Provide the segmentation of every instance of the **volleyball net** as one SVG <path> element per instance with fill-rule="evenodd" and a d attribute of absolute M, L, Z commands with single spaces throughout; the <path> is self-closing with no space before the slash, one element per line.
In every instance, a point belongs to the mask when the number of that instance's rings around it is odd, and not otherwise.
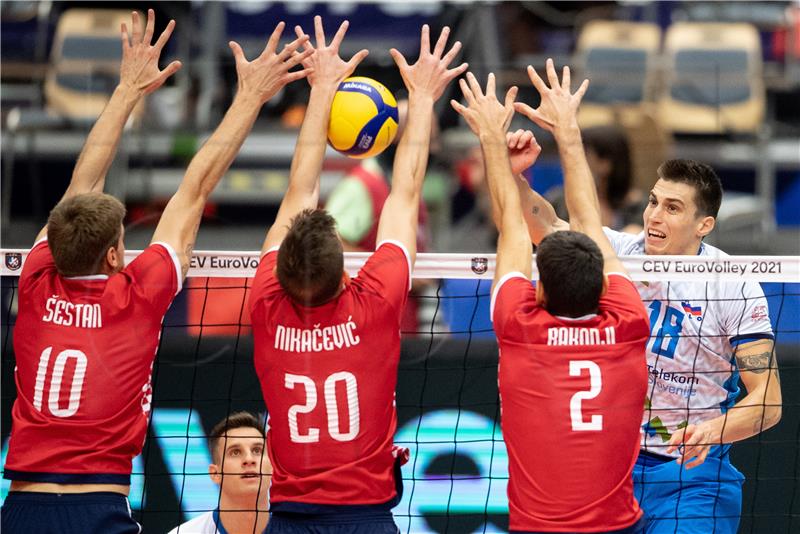
<path fill-rule="evenodd" d="M 505 532 L 508 527 L 508 455 L 501 435 L 497 377 L 497 346 L 489 318 L 491 282 L 494 272 L 494 254 L 418 254 L 414 273 L 415 285 L 409 304 L 411 310 L 404 324 L 396 400 L 398 420 L 395 442 L 410 449 L 411 459 L 403 468 L 404 496 L 393 512 L 402 532 Z M 164 320 L 160 346 L 154 367 L 151 423 L 143 453 L 135 459 L 130 499 L 136 517 L 146 532 L 167 531 L 185 520 L 218 507 L 219 489 L 207 475 L 211 457 L 206 440 L 209 430 L 233 411 L 246 410 L 259 414 L 265 410 L 253 364 L 253 345 L 247 305 L 248 290 L 258 263 L 258 252 L 195 252 L 187 281 Z M 783 417 L 778 426 L 732 447 L 732 461 L 746 477 L 740 532 L 791 531 L 800 523 L 800 258 L 787 256 L 675 257 L 624 257 L 626 268 L 636 282 L 671 284 L 683 281 L 715 283 L 760 282 L 768 302 L 783 390 Z M 17 281 L 27 250 L 3 250 L 2 279 L 2 459 L 5 463 L 14 390 L 13 328 L 17 307 Z M 677 313 L 690 314 L 709 305 L 708 292 L 700 293 L 688 303 L 675 302 Z M 369 254 L 347 253 L 344 267 L 354 276 Z M 0 498 L 5 499 L 9 481 L 0 484 Z M 130 262 L 138 253 L 132 250 L 125 258 Z M 659 336 L 653 323 L 651 336 Z"/>

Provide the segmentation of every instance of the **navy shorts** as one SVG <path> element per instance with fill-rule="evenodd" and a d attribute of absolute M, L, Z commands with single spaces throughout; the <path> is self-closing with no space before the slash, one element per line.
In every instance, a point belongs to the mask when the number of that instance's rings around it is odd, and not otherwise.
<path fill-rule="evenodd" d="M 341 514 L 312 516 L 314 515 L 283 513 L 272 513 L 265 534 L 399 534 L 399 530 L 394 522 L 391 512 L 387 512 L 379 514 Z"/>
<path fill-rule="evenodd" d="M 700 533 L 735 534 L 738 530 L 742 501 L 743 475 L 729 462 L 728 458 L 707 457 L 703 464 L 688 470 L 673 461 L 661 462 L 650 460 L 646 454 L 641 453 L 634 468 L 633 475 L 635 496 L 645 514 L 647 522 L 647 534 L 691 534 Z"/>
<path fill-rule="evenodd" d="M 8 495 L 0 511 L 0 529 L 5 534 L 135 534 L 141 533 L 141 526 L 132 518 L 128 501 L 124 495 L 111 492 L 98 492 L 74 494 L 65 494 L 11 491 Z"/>
<path fill-rule="evenodd" d="M 592 531 L 596 534 L 644 534 L 646 526 L 646 521 L 643 515 L 639 520 L 632 525 L 623 529 L 608 531 Z M 551 532 L 547 533 L 511 531 L 515 534 L 554 534 Z M 580 534 L 578 533 L 572 533 L 564 532 L 558 534 Z"/>

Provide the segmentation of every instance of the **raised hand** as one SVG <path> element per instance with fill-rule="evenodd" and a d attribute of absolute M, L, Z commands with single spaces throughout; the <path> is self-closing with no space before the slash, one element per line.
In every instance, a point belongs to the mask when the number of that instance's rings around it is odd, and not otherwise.
<path fill-rule="evenodd" d="M 345 20 L 340 26 L 330 43 L 326 45 L 326 40 L 321 17 L 316 15 L 314 19 L 316 42 L 316 48 L 309 42 L 304 43 L 304 54 L 310 54 L 303 58 L 303 64 L 306 69 L 312 69 L 307 80 L 312 87 L 316 85 L 324 85 L 336 88 L 345 79 L 350 76 L 358 65 L 368 54 L 368 50 L 363 49 L 358 52 L 348 61 L 344 61 L 339 55 L 339 49 L 349 26 L 349 21 Z M 295 31 L 298 36 L 304 35 L 300 26 L 296 26 Z"/>
<path fill-rule="evenodd" d="M 269 39 L 265 48 L 257 58 L 251 61 L 247 60 L 240 45 L 230 40 L 229 45 L 234 55 L 238 80 L 238 93 L 256 96 L 262 104 L 268 100 L 287 84 L 308 76 L 313 73 L 313 68 L 304 67 L 301 71 L 288 72 L 312 54 L 313 50 L 307 50 L 301 53 L 296 53 L 299 47 L 308 42 L 309 36 L 301 34 L 298 38 L 284 46 L 283 50 L 278 53 L 277 48 L 286 23 L 280 22 L 276 27 Z"/>
<path fill-rule="evenodd" d="M 455 100 L 451 100 L 452 107 L 463 116 L 473 132 L 479 136 L 483 133 L 494 132 L 499 129 L 504 134 L 507 130 L 514 113 L 514 100 L 519 89 L 515 86 L 511 87 L 506 94 L 504 104 L 500 103 L 495 94 L 495 77 L 492 72 L 488 76 L 485 95 L 473 73 L 468 72 L 466 76 L 467 80 L 461 79 L 459 81 L 462 92 L 467 103 L 466 107 Z"/>
<path fill-rule="evenodd" d="M 409 93 L 415 92 L 429 94 L 435 101 L 440 97 L 446 87 L 452 80 L 466 71 L 468 64 L 464 63 L 452 69 L 447 69 L 461 49 L 461 44 L 458 40 L 445 55 L 444 52 L 450 31 L 449 26 L 443 29 L 432 52 L 430 48 L 430 30 L 427 24 L 422 27 L 419 59 L 413 65 L 409 65 L 403 55 L 393 47 L 390 52 L 399 69 Z"/>
<path fill-rule="evenodd" d="M 571 93 L 571 78 L 569 66 L 564 66 L 562 74 L 562 79 L 560 83 L 552 59 L 548 59 L 546 63 L 546 70 L 550 88 L 540 77 L 532 66 L 528 66 L 527 71 L 532 83 L 540 94 L 542 100 L 537 110 L 524 103 L 516 103 L 514 106 L 517 111 L 526 116 L 544 129 L 552 132 L 561 127 L 577 126 L 577 111 L 580 103 L 589 85 L 588 79 L 584 80 L 575 93 Z"/>
<path fill-rule="evenodd" d="M 129 36 L 128 29 L 125 23 L 121 24 L 122 58 L 120 70 L 120 84 L 126 88 L 135 90 L 141 95 L 149 94 L 157 89 L 172 75 L 180 69 L 182 65 L 180 61 L 174 61 L 161 71 L 158 66 L 159 60 L 163 48 L 174 30 L 175 21 L 171 20 L 154 45 L 151 45 L 154 31 L 155 18 L 153 9 L 148 9 L 146 27 L 142 29 L 139 15 L 137 11 L 132 12 L 131 21 L 132 36 Z"/>
<path fill-rule="evenodd" d="M 507 133 L 507 139 L 510 161 L 513 174 L 518 175 L 522 173 L 533 165 L 540 154 L 542 149 L 536 140 L 533 134 L 530 130 L 525 130 L 519 129 L 512 133 Z"/>

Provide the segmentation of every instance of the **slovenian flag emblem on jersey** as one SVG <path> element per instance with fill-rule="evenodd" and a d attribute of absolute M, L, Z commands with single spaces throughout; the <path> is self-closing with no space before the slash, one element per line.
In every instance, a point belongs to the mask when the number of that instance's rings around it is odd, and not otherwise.
<path fill-rule="evenodd" d="M 689 314 L 693 316 L 697 317 L 701 316 L 702 310 L 700 306 L 693 306 L 687 301 L 682 301 L 681 304 L 684 311 Z"/>

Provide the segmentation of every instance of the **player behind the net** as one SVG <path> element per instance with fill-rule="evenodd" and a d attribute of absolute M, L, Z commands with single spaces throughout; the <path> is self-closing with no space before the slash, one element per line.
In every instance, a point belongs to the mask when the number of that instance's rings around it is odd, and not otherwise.
<path fill-rule="evenodd" d="M 213 482 L 219 486 L 220 492 L 217 507 L 177 526 L 168 534 L 206 534 L 239 533 L 259 534 L 264 532 L 269 520 L 268 503 L 268 492 L 272 469 L 265 446 L 265 420 L 246 411 L 230 413 L 210 430 L 208 442 L 212 462 L 209 466 L 209 475 Z"/>
<path fill-rule="evenodd" d="M 353 280 L 344 272 L 342 245 L 331 216 L 317 207 L 320 177 L 331 104 L 336 89 L 368 53 L 364 49 L 346 63 L 337 53 L 347 28 L 346 21 L 327 45 L 320 17 L 315 18 L 316 48 L 305 64 L 312 67 L 310 99 L 292 163 L 289 185 L 275 221 L 266 236 L 250 299 L 255 348 L 254 363 L 270 418 L 267 443 L 274 470 L 270 495 L 272 513 L 268 532 L 304 532 L 397 533 L 390 509 L 398 502 L 400 477 L 391 445 L 396 426 L 394 399 L 400 350 L 400 319 L 410 286 L 415 255 L 419 200 L 427 163 L 433 106 L 447 84 L 467 67 L 448 68 L 461 47 L 458 42 L 445 54 L 449 28 L 445 28 L 431 52 L 428 26 L 422 28 L 419 60 L 411 66 L 397 50 L 391 50 L 409 93 L 408 123 L 395 156 L 391 191 L 380 216 L 377 248 Z"/>
<path fill-rule="evenodd" d="M 516 88 L 510 89 L 502 105 L 495 95 L 494 74 L 489 75 L 485 95 L 471 72 L 460 82 L 467 106 L 451 102 L 481 140 L 492 206 L 499 232 L 497 259 L 490 311 L 500 350 L 498 375 L 503 434 L 509 453 L 509 479 L 508 490 L 510 529 L 514 532 L 640 532 L 643 515 L 633 494 L 632 472 L 638 448 L 640 425 L 647 384 L 645 346 L 649 333 L 647 315 L 634 286 L 602 230 L 600 210 L 576 121 L 577 107 L 588 86 L 587 80 L 571 95 L 569 70 L 566 66 L 560 83 L 551 61 L 546 65 L 550 88 L 533 73 L 542 101 L 535 113 L 543 125 L 555 135 L 564 170 L 566 204 L 572 219 L 571 230 L 556 232 L 543 239 L 535 257 L 540 279 L 536 287 L 531 284 L 532 250 L 507 149 L 506 130 L 511 119 Z"/>
<path fill-rule="evenodd" d="M 121 32 L 123 52 L 119 85 L 93 128 L 80 155 L 66 193 L 53 210 L 27 258 L 19 280 L 19 309 L 14 332 L 17 396 L 12 411 L 12 427 L 4 475 L 13 481 L 2 511 L 2 532 L 140 532 L 127 503 L 133 459 L 144 445 L 152 399 L 151 374 L 164 315 L 183 283 L 205 202 L 233 160 L 264 103 L 288 82 L 306 76 L 310 70 L 287 72 L 304 58 L 292 55 L 308 37 L 296 39 L 280 53 L 275 52 L 284 24 L 278 25 L 261 57 L 248 64 L 238 44 L 231 43 L 237 65 L 238 91 L 221 124 L 192 160 L 182 181 L 160 218 L 149 247 L 126 267 L 124 260 L 124 205 L 101 191 L 129 114 L 144 95 L 156 89 L 181 66 L 177 61 L 159 71 L 158 58 L 175 25 L 172 20 L 155 44 L 151 45 L 155 21 L 151 9 L 144 29 L 134 11 L 130 37 L 124 24 Z"/>
<path fill-rule="evenodd" d="M 637 283 L 637 289 L 649 312 L 651 337 L 647 347 L 648 385 L 641 448 L 634 472 L 635 493 L 647 517 L 647 533 L 736 533 L 740 522 L 743 476 L 729 461 L 730 443 L 754 436 L 780 421 L 782 397 L 767 302 L 758 282 L 697 281 Z M 711 167 L 700 162 L 676 159 L 662 163 L 643 215 L 644 231 L 636 236 L 604 229 L 617 255 L 679 255 L 724 258 L 725 253 L 703 241 L 714 228 L 723 195 L 720 179 Z M 544 236 L 569 224 L 557 218 L 550 204 L 532 190 L 524 179 L 518 179 L 531 240 L 538 244 Z M 515 109 L 543 125 L 528 106 L 518 103 Z M 740 378 L 747 392 L 738 402 Z"/>

